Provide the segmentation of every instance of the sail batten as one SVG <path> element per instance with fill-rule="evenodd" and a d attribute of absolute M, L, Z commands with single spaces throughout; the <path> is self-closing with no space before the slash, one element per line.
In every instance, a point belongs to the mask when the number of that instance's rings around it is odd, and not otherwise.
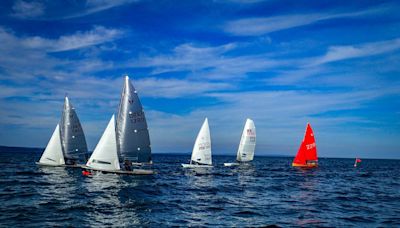
<path fill-rule="evenodd" d="M 85 136 L 81 124 L 77 115 L 74 108 L 66 95 L 65 99 L 62 115 L 60 123 L 60 131 L 62 146 L 63 153 L 67 163 L 72 162 L 79 160 L 83 160 L 84 156 L 81 155 L 87 155 L 88 151 Z"/>
<path fill-rule="evenodd" d="M 121 161 L 128 160 L 132 162 L 146 163 L 151 162 L 151 150 L 149 133 L 147 123 L 142 105 L 135 89 L 131 83 L 128 76 L 125 76 L 124 85 L 121 95 L 116 127 L 118 152 Z"/>
<path fill-rule="evenodd" d="M 243 130 L 237 154 L 237 161 L 241 162 L 245 162 L 252 161 L 254 157 L 254 152 L 256 144 L 256 129 L 254 123 L 254 121 L 250 119 L 247 119 Z"/>

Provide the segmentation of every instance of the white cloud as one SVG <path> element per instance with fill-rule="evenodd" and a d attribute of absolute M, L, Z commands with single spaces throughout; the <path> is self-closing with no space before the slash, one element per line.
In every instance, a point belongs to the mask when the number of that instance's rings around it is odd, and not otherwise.
<path fill-rule="evenodd" d="M 42 20 L 69 19 L 82 17 L 93 14 L 116 7 L 132 3 L 139 0 L 90 0 L 73 2 L 57 1 L 27 1 L 19 0 L 14 3 L 12 8 L 13 12 L 12 16 L 22 19 L 26 19 L 35 20 L 33 19 Z"/>
<path fill-rule="evenodd" d="M 213 153 L 230 153 L 234 155 L 238 145 L 243 125 L 246 118 L 251 118 L 255 121 L 258 137 L 257 154 L 281 154 L 294 155 L 303 136 L 305 124 L 310 121 L 313 126 L 319 143 L 321 156 L 347 156 L 339 151 L 350 153 L 356 152 L 357 148 L 347 148 L 351 143 L 351 139 L 358 138 L 359 132 L 364 132 L 363 144 L 374 145 L 373 141 L 367 141 L 375 134 L 383 134 L 379 126 L 381 122 L 356 115 L 334 116 L 321 116 L 322 114 L 344 110 L 355 110 L 366 107 L 369 101 L 398 92 L 394 87 L 383 90 L 369 90 L 341 92 L 311 91 L 297 91 L 293 90 L 285 91 L 235 92 L 216 93 L 208 94 L 220 101 L 219 105 L 198 108 L 187 114 L 180 115 L 156 112 L 147 112 L 154 151 L 170 152 L 173 147 L 175 152 L 190 152 L 197 133 L 205 117 L 209 117 L 213 147 Z M 332 137 L 335 137 L 334 149 L 330 148 Z M 354 131 L 354 125 L 361 126 Z M 169 134 L 173 128 L 174 134 Z M 174 147 L 169 145 L 174 141 Z M 391 142 L 390 138 L 385 142 Z M 353 126 L 347 128 L 343 126 Z M 166 135 L 170 137 L 162 137 Z"/>
<path fill-rule="evenodd" d="M 360 62 L 355 69 L 354 65 L 345 67 L 344 65 L 339 68 L 326 66 L 327 63 L 357 58 L 362 58 L 376 55 L 389 53 L 400 49 L 400 38 L 354 45 L 336 46 L 330 46 L 324 55 L 312 57 L 306 57 L 294 62 L 293 69 L 287 70 L 280 70 L 276 76 L 265 79 L 265 82 L 271 85 L 295 85 L 301 87 L 305 85 L 298 82 L 309 83 L 314 86 L 317 85 L 356 87 L 361 85 L 371 83 L 375 84 L 379 82 L 378 78 L 376 76 L 376 69 L 383 71 L 387 68 L 391 71 L 395 71 L 396 62 L 398 61 L 398 58 L 381 60 L 379 62 L 380 67 L 373 70 L 368 68 L 371 61 L 367 62 Z"/>
<path fill-rule="evenodd" d="M 116 29 L 109 29 L 102 26 L 94 26 L 93 30 L 83 31 L 79 31 L 71 35 L 66 35 L 62 36 L 57 39 L 49 39 L 36 36 L 27 38 L 21 40 L 21 44 L 28 48 L 37 49 L 44 49 L 50 52 L 66 51 L 90 46 L 99 44 L 121 38 L 124 33 L 122 30 Z"/>
<path fill-rule="evenodd" d="M 142 96 L 153 97 L 175 98 L 191 96 L 204 96 L 206 93 L 235 88 L 231 84 L 227 83 L 221 83 L 215 82 L 215 83 L 203 81 L 182 80 L 178 79 L 160 79 L 152 77 L 138 80 L 135 80 L 136 87 Z"/>
<path fill-rule="evenodd" d="M 274 60 L 267 55 L 240 55 L 242 56 L 229 55 L 229 52 L 237 48 L 237 44 L 233 43 L 230 43 L 225 45 L 210 47 L 200 47 L 193 44 L 182 44 L 173 49 L 173 52 L 168 55 L 164 54 L 153 56 L 147 56 L 141 57 L 137 60 L 132 60 L 129 66 L 134 67 L 152 67 L 153 69 L 152 74 L 157 74 L 171 72 L 187 71 L 191 72 L 192 78 L 200 78 L 213 80 L 217 80 L 233 78 L 238 79 L 245 78 L 248 73 L 255 72 L 264 72 L 265 70 L 280 66 L 293 64 L 289 61 L 278 61 Z"/>
<path fill-rule="evenodd" d="M 312 65 L 318 65 L 331 62 L 355 58 L 365 57 L 375 55 L 381 54 L 389 52 L 400 49 L 400 38 L 397 39 L 368 43 L 356 45 L 340 46 L 335 46 L 329 47 L 328 52 L 323 56 L 318 58 L 314 61 Z"/>
<path fill-rule="evenodd" d="M 247 18 L 236 20 L 230 21 L 225 24 L 223 28 L 224 31 L 230 34 L 238 36 L 257 36 L 274 32 L 311 24 L 321 21 L 326 20 L 341 18 L 346 18 L 364 16 L 379 13 L 388 9 L 386 8 L 372 9 L 361 11 L 346 13 L 320 13 L 306 14 L 288 15 L 267 17 L 263 17 Z"/>
<path fill-rule="evenodd" d="M 21 0 L 15 2 L 12 8 L 14 12 L 12 16 L 23 19 L 29 19 L 38 17 L 43 15 L 44 14 L 45 6 L 40 2 L 33 2 L 35 1 L 30 2 Z"/>
<path fill-rule="evenodd" d="M 82 17 L 100 12 L 106 10 L 135 2 L 139 1 L 137 0 L 87 0 L 82 6 L 82 7 L 72 13 L 71 13 L 64 15 L 60 15 L 51 17 L 51 18 L 60 19 L 70 19 Z"/>

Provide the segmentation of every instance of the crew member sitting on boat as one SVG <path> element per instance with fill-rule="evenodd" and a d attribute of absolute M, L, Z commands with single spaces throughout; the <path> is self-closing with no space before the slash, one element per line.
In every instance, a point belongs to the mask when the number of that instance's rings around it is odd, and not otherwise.
<path fill-rule="evenodd" d="M 126 171 L 132 171 L 132 162 L 129 160 L 124 160 L 124 167 Z"/>
<path fill-rule="evenodd" d="M 204 163 L 202 163 L 198 162 L 202 160 L 200 159 L 196 159 L 199 161 L 191 161 L 191 164 L 198 165 L 204 165 Z"/>
<path fill-rule="evenodd" d="M 65 158 L 65 164 L 68 165 L 76 165 L 77 163 L 78 162 L 74 159 L 69 158 Z"/>
<path fill-rule="evenodd" d="M 313 160 L 308 160 L 307 159 L 306 164 L 312 166 L 316 166 L 318 164 L 317 161 Z"/>

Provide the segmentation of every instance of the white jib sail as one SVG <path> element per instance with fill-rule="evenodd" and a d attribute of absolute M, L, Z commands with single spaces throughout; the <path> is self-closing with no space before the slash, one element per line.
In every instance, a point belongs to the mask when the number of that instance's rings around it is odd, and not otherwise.
<path fill-rule="evenodd" d="M 91 168 L 95 169 L 104 170 L 120 170 L 119 160 L 118 157 L 116 140 L 115 125 L 115 119 L 114 115 L 113 115 L 106 128 L 104 132 L 93 153 L 89 159 L 86 165 Z"/>
<path fill-rule="evenodd" d="M 212 165 L 211 150 L 211 143 L 210 132 L 209 128 L 208 119 L 206 118 L 199 132 L 194 145 L 191 158 L 191 163 L 194 162 L 207 165 Z"/>
<path fill-rule="evenodd" d="M 256 129 L 254 123 L 254 121 L 250 119 L 247 119 L 243 131 L 242 135 L 237 154 L 237 161 L 241 162 L 245 162 L 252 161 L 254 157 L 254 154 L 256 142 Z"/>
<path fill-rule="evenodd" d="M 59 125 L 58 123 L 52 135 L 46 148 L 39 161 L 39 163 L 45 164 L 48 165 L 64 165 L 65 163 L 61 145 L 61 141 L 60 134 Z"/>

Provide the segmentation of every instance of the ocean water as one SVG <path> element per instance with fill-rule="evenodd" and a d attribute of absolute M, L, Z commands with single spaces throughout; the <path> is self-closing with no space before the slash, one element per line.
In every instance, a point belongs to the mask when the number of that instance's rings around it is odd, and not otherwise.
<path fill-rule="evenodd" d="M 36 152 L 2 152 L 0 154 L 0 227 L 21 226 L 41 227 L 46 226 L 71 226 L 75 227 L 106 226 L 143 226 L 150 227 L 183 226 L 234 227 L 276 225 L 282 227 L 314 226 L 323 227 L 400 227 L 400 160 L 375 160 L 363 159 L 361 167 L 353 168 L 354 159 L 320 159 L 320 167 L 312 170 L 303 170 L 290 167 L 292 158 L 280 157 L 256 157 L 252 164 L 238 167 L 224 168 L 222 163 L 234 161 L 234 156 L 214 156 L 213 161 L 216 167 L 208 170 L 183 170 L 180 164 L 188 161 L 190 155 L 154 155 L 154 168 L 158 173 L 152 176 L 119 176 L 112 174 L 101 174 L 91 178 L 82 176 L 79 169 L 39 167 L 34 164 L 41 155 Z"/>

